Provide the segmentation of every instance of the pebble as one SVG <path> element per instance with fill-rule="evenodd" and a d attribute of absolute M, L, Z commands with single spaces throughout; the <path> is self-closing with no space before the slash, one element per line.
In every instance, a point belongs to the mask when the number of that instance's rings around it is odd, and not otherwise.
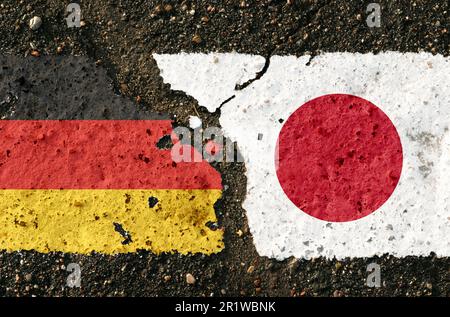
<path fill-rule="evenodd" d="M 199 117 L 195 116 L 189 116 L 189 124 L 190 128 L 194 129 L 198 128 L 202 126 L 202 121 Z"/>
<path fill-rule="evenodd" d="M 125 83 L 120 83 L 120 89 L 123 94 L 126 94 L 128 91 L 128 85 Z"/>
<path fill-rule="evenodd" d="M 39 51 L 35 50 L 32 50 L 30 54 L 34 57 L 39 57 L 40 55 Z"/>
<path fill-rule="evenodd" d="M 239 229 L 236 233 L 239 237 L 242 237 L 243 235 L 243 231 Z"/>
<path fill-rule="evenodd" d="M 28 281 L 30 281 L 32 279 L 32 275 L 30 274 L 26 274 L 25 276 L 25 280 Z"/>
<path fill-rule="evenodd" d="M 167 12 L 171 12 L 173 10 L 173 6 L 169 4 L 168 4 L 164 6 L 164 11 Z"/>
<path fill-rule="evenodd" d="M 186 275 L 186 282 L 191 285 L 195 284 L 196 280 L 194 276 L 192 274 L 188 273 Z"/>
<path fill-rule="evenodd" d="M 294 258 L 288 263 L 288 267 L 290 274 L 293 274 L 298 268 L 300 263 L 299 263 L 298 259 Z"/>
<path fill-rule="evenodd" d="M 333 297 L 342 297 L 343 295 L 343 293 L 341 291 L 337 290 L 336 289 L 333 293 Z"/>
<path fill-rule="evenodd" d="M 165 275 L 164 278 L 165 283 L 166 282 L 170 281 L 171 277 L 170 275 Z"/>
<path fill-rule="evenodd" d="M 30 29 L 34 31 L 38 29 L 39 29 L 42 24 L 42 19 L 40 17 L 36 16 L 35 16 L 31 19 L 30 18 L 29 25 Z"/>
<path fill-rule="evenodd" d="M 253 273 L 255 269 L 255 266 L 252 265 L 248 267 L 247 272 L 249 274 Z"/>
<path fill-rule="evenodd" d="M 201 35 L 195 34 L 192 39 L 192 42 L 196 44 L 200 44 L 202 41 L 201 37 L 199 36 Z"/>
<path fill-rule="evenodd" d="M 153 13 L 154 15 L 158 15 L 161 14 L 162 10 L 160 5 L 158 5 L 154 8 Z"/>

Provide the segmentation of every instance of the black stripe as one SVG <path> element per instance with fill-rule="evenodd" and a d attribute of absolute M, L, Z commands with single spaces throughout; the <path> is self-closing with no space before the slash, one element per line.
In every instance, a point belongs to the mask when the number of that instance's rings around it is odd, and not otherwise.
<path fill-rule="evenodd" d="M 52 56 L 38 58 L 3 55 L 0 59 L 0 116 L 4 119 L 26 120 L 30 119 L 39 120 L 73 120 L 77 119 L 96 120 L 107 119 L 118 120 L 127 119 L 131 120 L 142 119 L 166 119 L 170 116 L 146 110 L 142 106 L 131 100 L 115 93 L 113 89 L 112 80 L 108 77 L 104 68 L 96 66 L 94 62 L 86 57 L 62 56 L 58 57 Z"/>

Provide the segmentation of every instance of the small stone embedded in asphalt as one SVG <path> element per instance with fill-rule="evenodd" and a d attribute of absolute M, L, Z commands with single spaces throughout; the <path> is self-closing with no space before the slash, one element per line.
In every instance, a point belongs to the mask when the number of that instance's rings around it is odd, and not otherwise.
<path fill-rule="evenodd" d="M 190 128 L 195 129 L 196 129 L 202 126 L 202 120 L 197 116 L 189 116 L 189 122 Z"/>
<path fill-rule="evenodd" d="M 191 285 L 195 284 L 196 280 L 194 276 L 192 274 L 188 273 L 186 275 L 186 282 L 190 285 Z"/>
<path fill-rule="evenodd" d="M 42 19 L 40 17 L 36 16 L 34 16 L 34 17 L 30 19 L 29 24 L 29 28 L 34 31 L 38 29 L 39 29 L 42 24 Z"/>
<path fill-rule="evenodd" d="M 299 265 L 300 264 L 298 259 L 294 258 L 288 262 L 288 266 L 290 274 L 292 274 L 298 269 Z"/>
<path fill-rule="evenodd" d="M 166 4 L 164 7 L 164 11 L 168 13 L 172 11 L 173 10 L 173 6 L 169 4 Z"/>
<path fill-rule="evenodd" d="M 192 42 L 195 44 L 200 44 L 202 41 L 201 37 L 199 36 L 201 35 L 195 34 L 192 39 Z"/>
<path fill-rule="evenodd" d="M 333 297 L 342 297 L 343 295 L 343 293 L 339 290 L 335 290 L 333 293 Z"/>

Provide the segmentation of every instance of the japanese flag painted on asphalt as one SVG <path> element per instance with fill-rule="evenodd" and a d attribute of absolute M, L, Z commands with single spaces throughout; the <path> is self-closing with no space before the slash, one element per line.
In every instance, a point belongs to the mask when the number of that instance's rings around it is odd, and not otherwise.
<path fill-rule="evenodd" d="M 261 56 L 230 53 L 154 55 L 164 80 L 175 90 L 181 90 L 197 99 L 200 105 L 212 112 L 222 104 L 220 122 L 226 136 L 237 142 L 247 168 L 247 190 L 244 205 L 256 248 L 261 255 L 281 259 L 289 257 L 308 258 L 323 256 L 328 258 L 363 257 L 388 253 L 398 257 L 428 255 L 433 252 L 440 256 L 450 256 L 450 63 L 448 57 L 423 53 L 384 52 L 380 54 L 324 53 L 316 57 L 272 56 L 266 73 L 243 89 L 235 90 L 236 85 L 246 82 L 262 69 L 265 61 Z"/>

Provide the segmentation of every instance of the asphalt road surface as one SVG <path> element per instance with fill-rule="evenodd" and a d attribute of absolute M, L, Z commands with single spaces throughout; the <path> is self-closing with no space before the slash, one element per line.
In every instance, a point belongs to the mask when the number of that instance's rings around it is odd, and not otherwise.
<path fill-rule="evenodd" d="M 370 1 L 305 0 L 279 1 L 120 1 L 81 1 L 82 27 L 68 28 L 65 19 L 66 1 L 27 1 L 3 0 L 0 5 L 0 59 L 2 66 L 9 65 L 9 72 L 0 72 L 0 113 L 3 118 L 15 119 L 144 118 L 172 118 L 176 125 L 188 126 L 188 116 L 199 114 L 205 126 L 218 126 L 219 113 L 209 113 L 192 98 L 181 92 L 172 91 L 162 80 L 152 53 L 202 52 L 233 52 L 258 54 L 266 57 L 266 64 L 259 77 L 268 69 L 271 55 L 304 54 L 318 55 L 322 52 L 379 52 L 389 50 L 404 52 L 424 51 L 448 56 L 450 51 L 449 34 L 449 2 L 444 0 L 416 1 L 379 1 L 382 11 L 380 28 L 369 28 L 366 23 L 366 8 Z M 266 296 L 450 296 L 450 260 L 436 256 L 396 258 L 388 255 L 371 258 L 346 259 L 341 261 L 323 259 L 278 261 L 259 256 L 255 249 L 242 205 L 246 183 L 244 163 L 219 163 L 213 165 L 221 174 L 226 189 L 215 207 L 220 227 L 224 229 L 225 250 L 213 255 L 152 254 L 146 251 L 114 255 L 97 254 L 41 253 L 33 251 L 0 252 L 0 296 L 8 296 Z M 367 265 L 373 261 L 381 266 L 382 287 L 371 288 L 366 285 Z M 78 263 L 81 268 L 81 287 L 67 287 L 68 263 Z M 42 25 L 35 31 L 30 30 L 28 23 L 33 16 L 42 17 Z M 51 65 L 56 56 L 63 66 L 54 72 Z M 186 283 L 186 273 L 195 277 L 195 284 Z M 85 108 L 81 109 L 77 98 L 84 100 Z M 83 80 L 90 73 L 90 81 Z"/>

